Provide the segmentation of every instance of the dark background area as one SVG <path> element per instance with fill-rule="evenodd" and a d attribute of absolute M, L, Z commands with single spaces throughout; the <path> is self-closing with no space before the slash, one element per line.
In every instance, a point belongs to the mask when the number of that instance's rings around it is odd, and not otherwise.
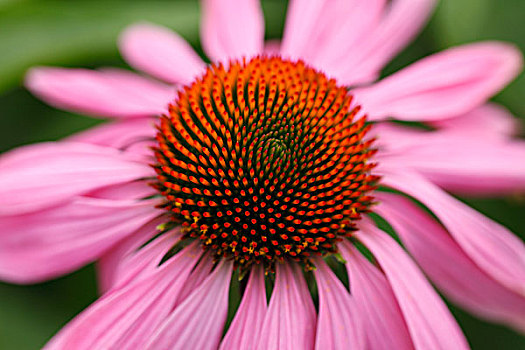
<path fill-rule="evenodd" d="M 101 121 L 54 109 L 37 100 L 21 87 L 24 73 L 29 66 L 42 65 L 78 66 L 83 67 L 116 66 L 126 67 L 116 48 L 116 37 L 124 27 L 135 22 L 145 20 L 171 27 L 184 37 L 201 53 L 198 35 L 199 10 L 197 1 L 122 0 L 101 1 L 79 0 L 72 1 L 0 0 L 0 152 L 25 144 L 40 141 L 56 140 Z M 31 286 L 17 286 L 0 283 L 0 349 L 35 349 L 40 347 L 68 321 L 97 298 L 94 266 L 90 265 L 75 273 L 53 281 Z M 525 0 L 442 0 L 429 24 L 417 40 L 392 62 L 384 71 L 390 73 L 424 56 L 451 46 L 472 41 L 489 39 L 513 42 L 525 52 Z M 456 308 L 451 306 L 473 349 L 525 349 L 525 338 L 506 328 L 479 320 Z M 523 238 L 525 234 L 525 195 L 507 198 L 487 199 L 465 199 L 467 203 L 508 227 Z M 525 78 L 523 74 L 494 99 L 508 107 L 517 117 L 525 121 Z M 286 1 L 263 1 L 266 19 L 266 33 L 269 38 L 281 37 L 285 15 Z"/>

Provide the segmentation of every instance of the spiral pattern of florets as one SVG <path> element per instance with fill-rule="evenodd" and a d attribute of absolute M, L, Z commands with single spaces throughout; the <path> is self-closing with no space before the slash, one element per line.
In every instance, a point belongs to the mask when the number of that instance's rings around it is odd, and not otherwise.
<path fill-rule="evenodd" d="M 248 266 L 253 263 L 272 264 L 276 261 L 289 258 L 307 263 L 312 254 L 321 255 L 336 251 L 336 242 L 354 230 L 354 223 L 371 204 L 370 191 L 374 189 L 377 177 L 369 173 L 375 165 L 367 160 L 376 152 L 370 148 L 372 140 L 364 140 L 367 129 L 364 117 L 354 120 L 359 108 L 351 108 L 352 98 L 346 88 L 337 86 L 336 82 L 301 62 L 293 62 L 276 57 L 258 57 L 246 62 L 230 62 L 229 67 L 213 65 L 191 85 L 183 88 L 158 127 L 156 154 L 158 181 L 155 185 L 166 199 L 163 205 L 174 221 L 183 224 L 185 237 L 201 240 L 203 247 L 214 252 L 216 256 L 234 259 L 238 265 Z"/>

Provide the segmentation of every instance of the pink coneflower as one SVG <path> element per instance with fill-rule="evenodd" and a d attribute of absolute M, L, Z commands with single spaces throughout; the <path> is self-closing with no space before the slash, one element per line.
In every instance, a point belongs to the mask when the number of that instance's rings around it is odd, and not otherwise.
<path fill-rule="evenodd" d="M 374 84 L 382 67 L 418 32 L 434 5 L 432 0 L 356 1 L 291 1 L 282 42 L 265 45 L 262 12 L 257 1 L 209 1 L 203 1 L 202 44 L 214 64 L 207 66 L 183 39 L 168 30 L 144 23 L 127 29 L 119 41 L 124 58 L 133 66 L 169 83 L 165 84 L 122 70 L 35 68 L 27 76 L 27 86 L 35 94 L 57 107 L 113 118 L 117 120 L 59 142 L 34 145 L 14 150 L 0 157 L 0 276 L 8 282 L 29 283 L 54 278 L 97 259 L 102 296 L 49 341 L 47 349 L 464 349 L 469 347 L 457 323 L 423 273 L 450 299 L 479 316 L 525 331 L 525 249 L 523 243 L 505 228 L 460 202 L 443 190 L 467 194 L 504 194 L 525 189 L 525 143 L 511 138 L 516 126 L 504 108 L 485 102 L 518 74 L 522 66 L 521 54 L 511 45 L 493 42 L 465 45 L 432 55 Z M 381 217 L 392 226 L 402 245 L 375 225 Z M 424 123 L 433 130 L 399 125 L 387 118 Z"/>

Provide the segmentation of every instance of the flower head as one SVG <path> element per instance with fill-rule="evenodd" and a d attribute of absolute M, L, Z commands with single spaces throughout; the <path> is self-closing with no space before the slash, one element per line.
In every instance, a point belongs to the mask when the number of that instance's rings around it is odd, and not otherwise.
<path fill-rule="evenodd" d="M 511 46 L 499 43 L 479 43 L 451 49 L 426 58 L 378 82 L 374 83 L 383 65 L 415 35 L 433 6 L 431 0 L 362 1 L 291 1 L 283 40 L 277 48 L 265 47 L 262 15 L 257 1 L 203 1 L 202 43 L 213 63 L 207 66 L 179 36 L 165 29 L 143 24 L 127 29 L 121 39 L 121 51 L 130 64 L 172 85 L 117 70 L 96 71 L 37 68 L 29 72 L 27 86 L 37 95 L 56 106 L 120 119 L 59 142 L 30 146 L 9 152 L 0 158 L 0 277 L 11 282 L 32 282 L 52 278 L 98 258 L 102 296 L 49 342 L 48 349 L 164 349 L 168 348 L 237 349 L 463 349 L 469 347 L 462 332 L 423 272 L 453 301 L 482 316 L 525 331 L 525 249 L 523 243 L 503 227 L 462 203 L 442 190 L 479 194 L 502 193 L 525 189 L 525 166 L 514 161 L 525 156 L 525 144 L 510 137 L 511 128 L 493 128 L 509 118 L 506 110 L 485 102 L 521 70 L 521 55 Z M 375 225 L 378 215 L 389 223 L 412 258 L 396 240 Z M 391 123 L 388 118 L 422 122 L 434 128 L 430 131 Z M 227 328 L 229 303 L 236 312 Z M 241 295 L 238 307 L 229 289 Z M 412 200 L 429 208 L 434 218 Z M 471 119 L 479 120 L 477 128 L 471 128 Z"/>
<path fill-rule="evenodd" d="M 190 86 L 181 91 L 175 103 L 170 106 L 170 115 L 162 118 L 157 136 L 159 144 L 156 150 L 158 181 L 155 186 L 166 199 L 162 206 L 171 212 L 175 223 L 182 225 L 186 237 L 199 238 L 206 249 L 211 248 L 216 256 L 233 259 L 237 265 L 268 264 L 289 259 L 310 264 L 310 257 L 337 251 L 337 241 L 355 231 L 354 221 L 367 211 L 371 201 L 369 194 L 378 178 L 369 173 L 375 164 L 367 162 L 375 151 L 369 148 L 373 140 L 362 140 L 370 126 L 365 126 L 365 118 L 353 120 L 360 108 L 351 108 L 352 98 L 346 89 L 300 62 L 285 61 L 278 57 L 257 57 L 247 62 L 232 62 L 226 70 L 223 66 L 212 66 Z"/>

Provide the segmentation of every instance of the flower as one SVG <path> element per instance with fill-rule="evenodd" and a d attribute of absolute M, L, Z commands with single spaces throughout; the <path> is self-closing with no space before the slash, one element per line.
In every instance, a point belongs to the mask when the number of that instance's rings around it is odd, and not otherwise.
<path fill-rule="evenodd" d="M 37 68 L 28 72 L 27 85 L 35 95 L 58 107 L 116 119 L 112 122 L 55 143 L 43 143 L 14 150 L 0 157 L 0 277 L 6 281 L 28 283 L 53 278 L 97 259 L 102 296 L 49 341 L 47 349 L 283 348 L 460 349 L 469 347 L 457 323 L 423 274 L 455 302 L 482 317 L 525 331 L 525 249 L 522 242 L 506 229 L 443 191 L 481 195 L 511 193 L 525 188 L 525 167 L 517 161 L 525 156 L 525 143 L 511 138 L 515 125 L 505 108 L 485 102 L 518 74 L 522 64 L 521 54 L 511 45 L 493 42 L 465 45 L 432 55 L 376 83 L 381 68 L 418 32 L 434 5 L 432 0 L 363 1 L 291 1 L 282 42 L 264 45 L 263 17 L 257 1 L 203 1 L 202 44 L 214 64 L 207 66 L 178 35 L 147 23 L 130 27 L 121 37 L 120 48 L 129 64 L 167 83 L 163 83 L 125 71 Z M 243 296 L 230 324 L 228 316 L 230 288 Z M 376 226 L 380 216 L 390 224 L 409 254 L 394 238 Z M 398 124 L 387 118 L 421 122 L 432 130 Z"/>

